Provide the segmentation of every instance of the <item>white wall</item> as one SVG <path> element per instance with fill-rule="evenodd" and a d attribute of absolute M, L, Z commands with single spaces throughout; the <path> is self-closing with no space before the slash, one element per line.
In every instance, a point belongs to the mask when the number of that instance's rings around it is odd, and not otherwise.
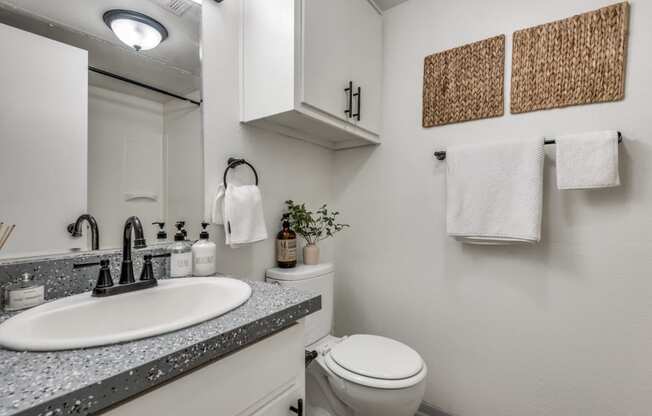
<path fill-rule="evenodd" d="M 204 217 L 204 199 L 203 150 L 201 112 L 201 107 L 194 104 L 177 100 L 172 100 L 164 104 L 164 115 L 165 147 L 164 151 L 166 174 L 166 203 L 165 203 L 168 237 L 172 240 L 174 232 L 174 223 L 179 220 L 185 220 L 189 239 L 194 240 L 198 239 Z"/>
<path fill-rule="evenodd" d="M 137 215 L 142 221 L 146 239 L 152 243 L 155 239 L 156 234 L 151 222 L 164 218 L 165 196 L 163 182 L 163 137 L 164 131 L 163 104 L 130 95 L 91 86 L 89 93 L 89 129 L 88 210 L 99 222 L 101 248 L 121 247 L 124 222 L 129 216 Z M 155 194 L 158 200 L 140 199 L 125 201 L 125 193 L 143 193 Z"/>
<path fill-rule="evenodd" d="M 652 57 L 652 2 L 632 1 L 625 101 L 514 115 L 510 115 L 507 97 L 503 117 L 425 129 L 421 128 L 422 65 L 425 55 L 503 33 L 507 34 L 506 67 L 506 98 L 509 94 L 512 31 L 608 5 L 610 0 L 491 1 L 477 0 L 444 1 L 411 0 L 388 11 L 385 16 L 383 145 L 375 149 L 361 148 L 335 154 L 336 203 L 353 227 L 339 238 L 337 249 L 336 325 L 337 333 L 367 332 L 387 335 L 408 343 L 422 354 L 430 368 L 425 400 L 450 413 L 465 416 L 584 415 L 601 416 L 650 414 L 652 330 L 652 238 L 652 142 L 650 120 Z M 552 145 L 547 151 L 542 242 L 534 247 L 476 247 L 463 245 L 445 236 L 445 163 L 437 162 L 431 153 L 450 144 L 606 129 L 621 129 L 626 140 L 620 148 L 622 186 L 616 189 L 563 192 L 556 190 Z"/>
<path fill-rule="evenodd" d="M 263 279 L 265 269 L 275 265 L 275 236 L 278 230 L 284 201 L 291 198 L 297 201 L 304 201 L 315 208 L 322 203 L 331 203 L 333 193 L 333 157 L 331 151 L 300 141 L 245 125 L 239 124 L 239 65 L 240 1 L 227 1 L 220 3 L 209 1 L 203 3 L 202 41 L 203 55 L 203 119 L 206 204 L 207 210 L 221 180 L 229 156 L 244 157 L 254 165 L 259 173 L 269 239 L 249 247 L 234 249 L 224 247 L 224 232 L 213 227 L 211 235 L 218 243 L 218 267 L 220 271 L 233 273 L 253 279 Z M 322 247 L 322 257 L 327 260 L 332 258 L 332 242 L 323 242 Z M 242 182 L 251 181 L 251 173 L 241 166 L 236 174 Z"/>
<path fill-rule="evenodd" d="M 85 240 L 71 238 L 65 228 L 86 210 L 87 124 L 87 52 L 67 45 L 0 24 L 0 55 L 2 59 L 0 66 L 0 221 L 17 226 L 0 256 L 7 257 L 66 250 L 75 247 L 85 247 Z"/>

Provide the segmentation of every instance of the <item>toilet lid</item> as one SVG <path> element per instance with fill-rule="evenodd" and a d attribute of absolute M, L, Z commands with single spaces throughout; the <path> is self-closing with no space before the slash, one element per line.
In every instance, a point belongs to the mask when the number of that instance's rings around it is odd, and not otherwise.
<path fill-rule="evenodd" d="M 406 345 L 388 338 L 372 335 L 353 335 L 332 348 L 329 355 L 336 364 L 349 371 L 363 376 L 386 380 L 396 380 L 409 378 L 420 372 L 423 367 L 423 361 L 418 353 Z"/>

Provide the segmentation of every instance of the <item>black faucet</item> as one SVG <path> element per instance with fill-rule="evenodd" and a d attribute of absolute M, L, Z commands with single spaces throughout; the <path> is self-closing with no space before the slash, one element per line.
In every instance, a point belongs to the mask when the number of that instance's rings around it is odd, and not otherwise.
<path fill-rule="evenodd" d="M 82 222 L 87 221 L 91 229 L 92 246 L 92 250 L 99 250 L 99 232 L 98 225 L 96 219 L 92 215 L 88 214 L 84 214 L 79 216 L 75 222 L 68 225 L 67 229 L 71 236 L 77 238 L 82 236 Z"/>
<path fill-rule="evenodd" d="M 134 248 L 139 249 L 146 247 L 146 242 L 143 235 L 143 230 L 141 222 L 139 218 L 133 215 L 126 220 L 123 231 L 123 257 L 121 269 L 120 284 L 125 284 L 134 283 L 135 281 L 131 256 L 131 243 L 132 229 L 135 236 Z"/>
<path fill-rule="evenodd" d="M 138 217 L 132 216 L 126 220 L 123 231 L 123 258 L 121 268 L 121 274 L 118 286 L 114 285 L 111 275 L 109 265 L 109 261 L 105 259 L 99 262 L 77 264 L 73 265 L 73 269 L 76 269 L 93 266 L 100 265 L 101 267 L 97 283 L 92 292 L 92 296 L 97 297 L 105 297 L 139 290 L 157 286 L 157 281 L 154 275 L 152 262 L 152 258 L 165 257 L 169 257 L 169 253 L 161 254 L 154 256 L 150 254 L 144 255 L 144 262 L 140 278 L 137 282 L 134 277 L 133 264 L 131 254 L 131 245 L 132 230 L 135 236 L 134 248 L 139 249 L 146 247 L 146 242 L 143 235 L 143 230 L 141 222 Z"/>

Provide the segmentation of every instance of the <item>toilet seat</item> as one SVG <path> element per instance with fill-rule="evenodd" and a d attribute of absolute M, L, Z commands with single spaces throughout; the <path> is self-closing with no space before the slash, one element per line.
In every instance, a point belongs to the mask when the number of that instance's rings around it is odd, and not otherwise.
<path fill-rule="evenodd" d="M 425 366 L 421 357 L 411 348 L 397 341 L 383 337 L 371 335 L 352 335 L 333 346 L 324 356 L 324 361 L 329 370 L 343 379 L 367 387 L 382 389 L 400 389 L 413 386 L 423 380 L 426 374 Z"/>

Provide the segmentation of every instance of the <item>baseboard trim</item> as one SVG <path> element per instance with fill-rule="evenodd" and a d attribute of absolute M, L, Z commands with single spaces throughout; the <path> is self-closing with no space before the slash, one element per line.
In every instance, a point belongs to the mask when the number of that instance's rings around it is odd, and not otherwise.
<path fill-rule="evenodd" d="M 422 402 L 422 403 L 419 408 L 418 412 L 416 416 L 453 416 L 449 414 L 438 409 L 426 402 Z"/>

